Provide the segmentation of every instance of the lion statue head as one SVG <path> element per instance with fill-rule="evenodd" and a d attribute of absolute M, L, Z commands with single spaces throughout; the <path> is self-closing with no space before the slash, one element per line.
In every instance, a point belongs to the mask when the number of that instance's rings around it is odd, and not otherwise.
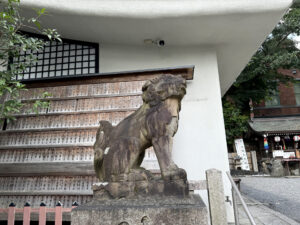
<path fill-rule="evenodd" d="M 142 96 L 144 103 L 148 103 L 150 106 L 154 106 L 168 98 L 175 98 L 179 99 L 179 103 L 183 97 L 186 93 L 186 80 L 180 76 L 176 76 L 168 74 L 167 74 L 148 81 L 144 84 L 142 88 L 143 94 Z"/>

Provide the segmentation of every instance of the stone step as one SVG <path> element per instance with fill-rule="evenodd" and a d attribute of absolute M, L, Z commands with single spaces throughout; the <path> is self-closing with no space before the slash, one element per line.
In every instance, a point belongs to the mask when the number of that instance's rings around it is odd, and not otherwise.
<path fill-rule="evenodd" d="M 135 111 L 125 111 L 123 112 L 106 112 L 102 113 L 96 112 L 80 114 L 60 115 L 35 115 L 22 117 L 18 117 L 15 121 L 8 123 L 6 127 L 6 131 L 12 131 L 32 129 L 37 129 L 72 128 L 79 128 L 83 129 L 85 127 L 99 127 L 99 120 L 105 120 L 110 121 L 113 125 L 117 125 L 120 121 Z"/>

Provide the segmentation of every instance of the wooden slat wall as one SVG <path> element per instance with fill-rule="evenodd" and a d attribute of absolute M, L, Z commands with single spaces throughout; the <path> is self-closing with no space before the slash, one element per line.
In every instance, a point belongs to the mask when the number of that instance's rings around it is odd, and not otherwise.
<path fill-rule="evenodd" d="M 51 148 L 29 149 L 10 149 L 12 150 L 5 149 L 1 150 L 0 159 L 0 164 L 9 163 L 33 163 L 56 162 L 66 162 L 73 161 L 71 162 L 82 161 L 93 161 L 93 147 L 72 147 L 70 148 Z"/>
<path fill-rule="evenodd" d="M 91 146 L 95 143 L 96 129 L 91 130 L 79 130 L 73 131 L 75 130 L 53 131 L 42 131 L 36 132 L 30 131 L 20 132 L 10 133 L 12 132 L 1 134 L 0 139 L 0 148 L 13 148 L 20 147 L 18 148 L 43 147 L 57 147 L 62 146 L 60 147 L 67 146 Z"/>
<path fill-rule="evenodd" d="M 54 99 L 73 98 L 77 99 L 80 98 L 86 98 L 93 97 L 91 98 L 100 97 L 118 96 L 135 95 L 140 95 L 142 92 L 140 88 L 144 83 L 144 81 L 133 81 L 129 82 L 103 83 L 98 84 L 76 85 L 54 87 L 50 87 L 36 88 L 29 92 L 25 90 L 21 95 L 21 100 L 29 100 L 42 99 L 43 93 L 48 91 L 52 95 L 46 98 L 50 99 Z"/>
<path fill-rule="evenodd" d="M 15 122 L 7 124 L 6 129 L 0 132 L 0 208 L 6 208 L 12 201 L 19 207 L 23 207 L 24 202 L 30 202 L 32 207 L 38 207 L 41 201 L 45 202 L 48 207 L 54 207 L 57 202 L 61 201 L 64 207 L 71 207 L 73 200 L 81 204 L 91 200 L 92 196 L 91 185 L 97 181 L 93 169 L 93 151 L 92 147 L 95 141 L 95 135 L 99 120 L 108 120 L 115 125 L 132 113 L 142 104 L 141 89 L 146 80 L 165 73 L 181 74 L 190 79 L 192 78 L 192 68 L 182 69 L 173 69 L 160 72 L 156 71 L 152 73 L 148 71 L 143 74 L 135 73 L 126 75 L 122 74 L 119 78 L 116 74 L 109 78 L 108 76 L 77 79 L 71 80 L 58 80 L 46 82 L 38 82 L 34 84 L 28 84 L 29 89 L 21 94 L 22 101 L 30 105 L 35 100 L 41 98 L 43 92 L 48 92 L 53 95 L 48 98 L 51 106 L 47 109 L 40 109 L 38 114 L 28 112 L 29 106 L 18 114 Z M 148 161 L 145 165 L 155 166 L 155 156 L 150 153 L 146 155 Z"/>
<path fill-rule="evenodd" d="M 91 199 L 92 193 L 91 188 L 93 183 L 97 182 L 93 169 L 93 151 L 92 147 L 95 141 L 96 131 L 100 120 L 108 120 L 115 125 L 133 112 L 142 104 L 141 93 L 141 88 L 145 81 L 130 81 L 114 82 L 116 83 L 84 84 L 68 85 L 55 87 L 31 88 L 22 94 L 22 100 L 28 105 L 17 117 L 16 121 L 7 125 L 6 130 L 1 132 L 0 139 L 0 191 L 0 208 L 7 207 L 9 203 L 13 201 L 20 207 L 28 200 L 34 206 L 38 206 L 42 200 L 50 207 L 54 207 L 58 200 L 64 203 L 64 207 L 71 207 L 72 202 L 76 201 L 81 204 Z M 28 111 L 34 100 L 40 99 L 44 91 L 53 94 L 48 98 L 51 106 L 47 109 L 39 109 L 39 115 Z"/>
<path fill-rule="evenodd" d="M 67 129 L 76 128 L 97 128 L 100 120 L 108 120 L 114 125 L 118 124 L 123 118 L 131 114 L 134 110 L 130 111 L 118 112 L 111 112 L 93 113 L 91 112 L 87 114 L 63 115 L 41 115 L 37 118 L 36 116 L 20 117 L 13 123 L 8 123 L 6 130 L 8 131 L 12 131 L 32 129 L 62 129 L 69 128 Z"/>
<path fill-rule="evenodd" d="M 138 96 L 116 96 L 110 97 L 78 99 L 76 100 L 74 99 L 50 100 L 50 106 L 48 109 L 42 108 L 37 112 L 41 115 L 48 114 L 55 114 L 53 115 L 62 114 L 77 114 L 81 113 L 102 112 L 112 112 L 136 110 L 142 103 L 142 99 Z M 33 103 L 28 103 L 18 115 L 33 115 L 36 113 L 29 110 L 32 108 Z"/>
<path fill-rule="evenodd" d="M 33 192 L 37 192 L 45 194 L 54 193 L 52 194 L 69 195 L 74 195 L 74 193 L 79 191 L 86 195 L 91 195 L 92 191 L 91 190 L 93 183 L 97 182 L 96 177 L 88 176 L 74 176 L 70 177 L 52 176 L 39 176 L 35 177 L 32 176 L 28 177 L 0 177 L 1 191 L 0 195 L 4 195 L 9 192 L 14 192 L 18 195 L 22 195 L 25 193 L 29 195 L 33 194 L 25 190 L 29 190 Z M 82 180 L 85 180 L 85 182 L 81 183 Z M 14 184 L 13 186 L 10 184 Z"/>

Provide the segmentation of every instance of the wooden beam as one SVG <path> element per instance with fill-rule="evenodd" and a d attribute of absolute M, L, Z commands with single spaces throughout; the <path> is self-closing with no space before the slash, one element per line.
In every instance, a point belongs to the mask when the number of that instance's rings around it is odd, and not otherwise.
<path fill-rule="evenodd" d="M 55 148 L 69 148 L 86 147 L 91 147 L 94 145 L 92 144 L 62 144 L 58 145 L 27 145 L 9 146 L 0 146 L 0 150 L 4 150 L 19 149 L 38 149 Z"/>
<path fill-rule="evenodd" d="M 46 128 L 42 128 L 24 129 L 20 129 L 10 130 L 0 131 L 0 136 L 1 134 L 10 133 L 18 133 L 25 132 L 23 133 L 30 132 L 30 133 L 37 132 L 42 132 L 59 131 L 68 131 L 85 130 L 98 130 L 96 129 L 100 126 L 99 125 L 95 126 L 96 125 L 92 126 L 88 126 L 90 127 L 85 126 L 79 127 L 60 127 Z"/>
<path fill-rule="evenodd" d="M 139 108 L 137 107 L 135 108 L 112 109 L 94 110 L 81 111 L 75 112 L 76 111 L 70 112 L 50 112 L 44 113 L 46 112 L 41 112 L 38 114 L 33 113 L 23 114 L 17 114 L 13 116 L 15 117 L 29 117 L 35 116 L 37 117 L 43 115 L 51 115 L 55 116 L 64 115 L 69 115 L 84 114 L 101 113 L 121 112 L 134 111 L 135 111 Z"/>
<path fill-rule="evenodd" d="M 4 163 L 0 164 L 0 176 L 35 176 L 40 175 L 44 176 L 53 175 L 68 175 L 72 176 L 77 175 L 75 176 L 86 175 L 93 175 L 95 174 L 92 161 L 88 162 L 53 162 L 31 163 Z"/>
<path fill-rule="evenodd" d="M 5 149 L 9 149 L 7 150 L 14 149 L 34 149 L 57 148 L 68 148 L 85 147 L 91 147 L 95 144 L 84 144 L 77 143 L 79 144 L 69 144 L 51 145 L 47 144 L 49 145 L 26 145 L 8 146 L 0 146 L 0 150 Z"/>
<path fill-rule="evenodd" d="M 86 99 L 86 98 L 91 99 L 107 98 L 118 97 L 136 96 L 141 96 L 142 94 L 142 92 L 138 93 L 134 93 L 122 94 L 109 94 L 105 95 L 89 96 L 75 96 L 69 97 L 55 98 L 49 97 L 45 99 L 48 101 L 56 101 L 69 100 Z M 35 102 L 37 100 L 46 100 L 42 98 L 34 98 L 32 99 L 23 100 L 21 101 L 25 103 L 30 102 Z"/>
<path fill-rule="evenodd" d="M 189 80 L 193 80 L 194 70 L 194 66 L 185 66 L 183 67 L 164 68 L 158 69 L 141 70 L 107 73 L 102 73 L 91 76 L 75 76 L 71 77 L 71 76 L 66 77 L 54 78 L 49 78 L 37 79 L 29 81 L 22 81 L 22 83 L 26 84 L 26 88 L 47 87 L 60 86 L 80 84 L 109 83 L 116 82 L 129 81 L 146 80 L 165 74 L 182 75 L 185 79 Z"/>
<path fill-rule="evenodd" d="M 57 196 L 78 196 L 87 195 L 92 196 L 93 194 L 92 190 L 83 191 L 81 190 L 74 191 L 56 190 L 55 191 L 49 190 L 36 191 L 36 190 L 19 191 L 5 191 L 1 190 L 0 192 L 0 196 L 42 196 L 40 195 L 48 196 L 52 196 L 50 195 Z"/>

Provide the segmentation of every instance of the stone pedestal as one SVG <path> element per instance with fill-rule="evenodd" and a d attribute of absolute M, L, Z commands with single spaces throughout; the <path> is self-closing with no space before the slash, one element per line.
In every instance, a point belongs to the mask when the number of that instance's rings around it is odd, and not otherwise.
<path fill-rule="evenodd" d="M 208 225 L 208 215 L 206 207 L 199 195 L 190 194 L 189 196 L 182 198 L 171 196 L 156 196 L 140 197 L 116 199 L 102 200 L 96 199 L 91 202 L 72 210 L 71 217 L 72 225 L 143 225 L 141 224 L 148 225 Z"/>

